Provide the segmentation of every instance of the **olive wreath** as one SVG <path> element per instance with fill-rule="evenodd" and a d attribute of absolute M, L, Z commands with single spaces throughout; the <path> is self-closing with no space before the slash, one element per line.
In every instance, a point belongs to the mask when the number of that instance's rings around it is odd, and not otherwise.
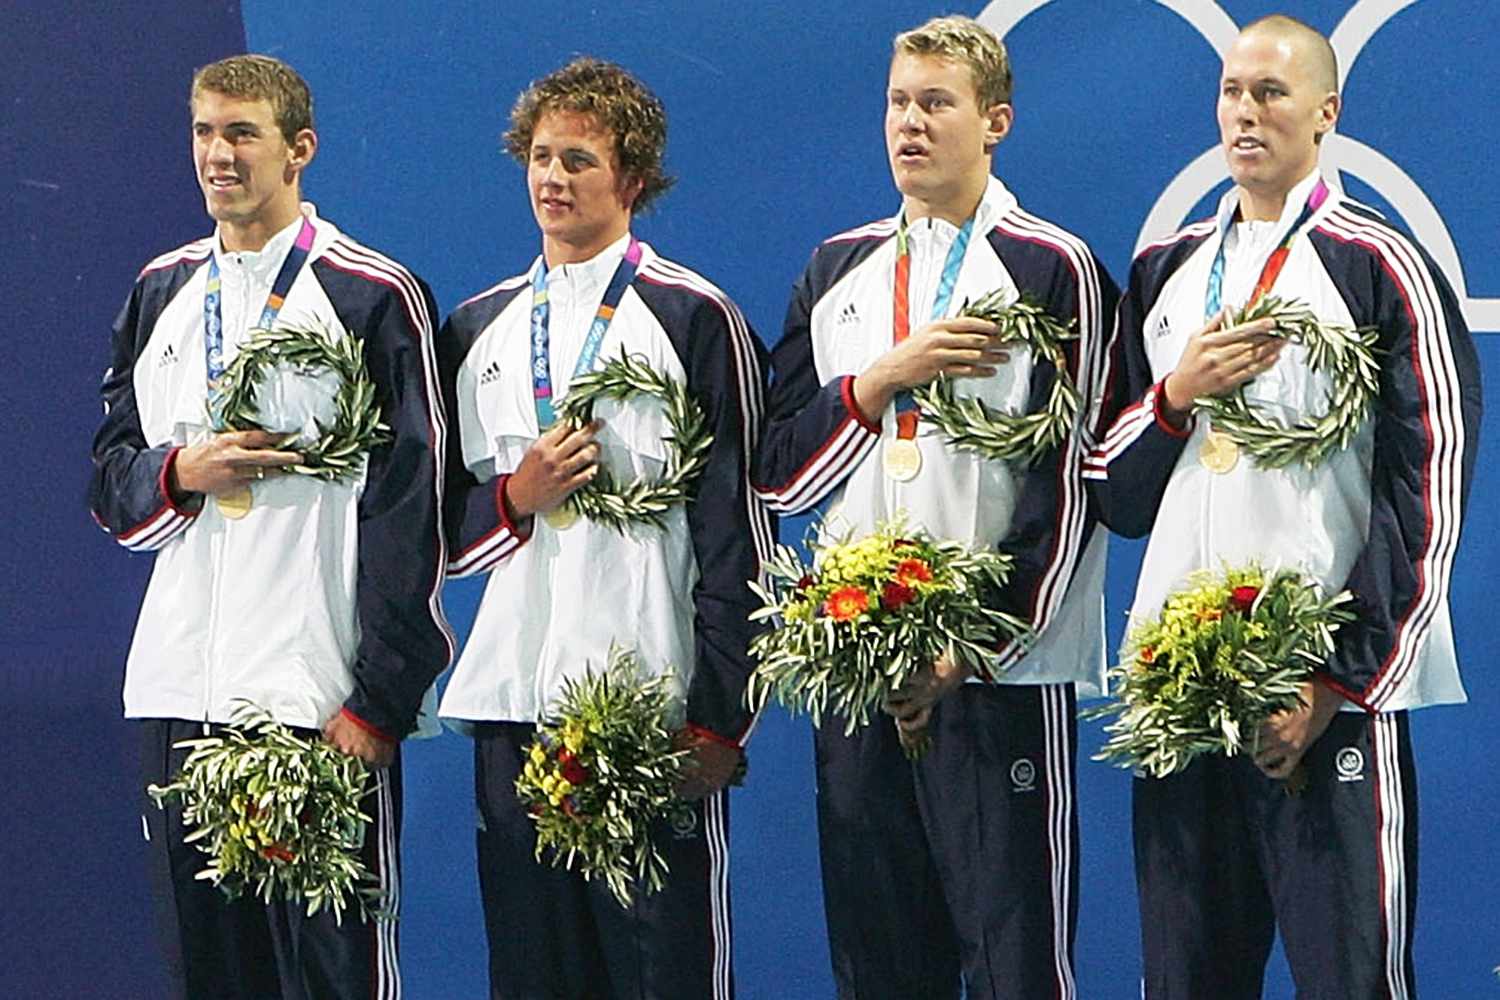
<path fill-rule="evenodd" d="M 996 410 L 977 397 L 956 397 L 952 379 L 943 375 L 912 393 L 923 415 L 934 422 L 955 449 L 973 452 L 989 460 L 1015 460 L 1030 466 L 1066 439 L 1080 411 L 1080 394 L 1069 373 L 1061 342 L 1078 338 L 1070 323 L 1062 323 L 1037 303 L 1024 299 L 1005 304 L 1006 291 L 998 288 L 960 309 L 958 316 L 981 318 L 995 324 L 1002 342 L 1026 344 L 1035 355 L 1052 362 L 1054 375 L 1048 399 L 1039 411 L 1017 415 Z"/>
<path fill-rule="evenodd" d="M 354 477 L 369 450 L 390 440 L 389 428 L 382 420 L 375 387 L 365 370 L 362 341 L 346 332 L 339 336 L 328 336 L 323 331 L 279 328 L 251 330 L 251 337 L 224 372 L 210 404 L 217 425 L 236 431 L 264 429 L 258 421 L 257 392 L 269 371 L 279 365 L 289 365 L 302 374 L 316 374 L 324 370 L 335 372 L 340 382 L 335 399 L 336 414 L 330 427 L 319 426 L 319 439 L 297 449 L 303 461 L 288 467 L 291 471 L 332 481 Z"/>
<path fill-rule="evenodd" d="M 1346 448 L 1370 415 L 1379 391 L 1379 368 L 1376 357 L 1377 328 L 1321 323 L 1305 303 L 1266 295 L 1252 305 L 1225 315 L 1225 328 L 1268 318 L 1276 322 L 1272 334 L 1302 345 L 1307 353 L 1307 365 L 1314 371 L 1327 372 L 1333 383 L 1326 412 L 1288 425 L 1260 415 L 1245 397 L 1245 384 L 1221 397 L 1200 397 L 1194 401 L 1195 410 L 1208 415 L 1215 430 L 1238 444 L 1264 469 L 1280 468 L 1296 462 L 1310 468 L 1320 465 L 1332 452 Z"/>
<path fill-rule="evenodd" d="M 663 476 L 654 482 L 638 478 L 620 487 L 602 463 L 593 479 L 570 495 L 564 503 L 579 515 L 604 524 L 622 534 L 630 524 L 637 523 L 665 528 L 665 515 L 673 506 L 693 500 L 695 484 L 705 467 L 712 440 L 703 411 L 690 396 L 685 385 L 654 371 L 643 356 L 627 356 L 609 361 L 603 367 L 574 379 L 558 408 L 559 416 L 580 427 L 591 421 L 594 403 L 600 399 L 624 400 L 644 395 L 661 400 L 670 432 L 665 440 L 670 444 Z"/>

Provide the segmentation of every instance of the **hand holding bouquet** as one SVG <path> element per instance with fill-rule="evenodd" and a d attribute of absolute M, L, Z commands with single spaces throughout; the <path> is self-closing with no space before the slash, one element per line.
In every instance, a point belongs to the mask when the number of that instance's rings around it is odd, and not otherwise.
<path fill-rule="evenodd" d="M 540 725 L 516 785 L 517 795 L 529 810 L 536 827 L 536 856 L 539 862 L 550 848 L 552 865 L 572 869 L 576 866 L 586 880 L 602 876 L 622 908 L 631 905 L 631 885 L 639 883 L 648 894 L 660 889 L 669 870 L 652 840 L 651 827 L 658 822 L 679 820 L 692 808 L 676 795 L 686 770 L 688 750 L 677 748 L 669 718 L 672 698 L 667 676 L 642 681 L 634 654 L 615 648 L 605 672 L 567 681 L 548 721 Z"/>
<path fill-rule="evenodd" d="M 343 754 L 317 737 L 301 738 L 255 704 L 240 701 L 227 728 L 222 734 L 177 743 L 192 750 L 170 785 L 148 787 L 148 794 L 163 809 L 169 801 L 181 801 L 184 824 L 196 827 L 185 839 L 209 857 L 208 866 L 195 876 L 212 882 L 233 899 L 249 889 L 266 904 L 278 899 L 306 904 L 309 917 L 327 905 L 339 922 L 351 897 L 364 917 L 389 915 L 379 911 L 384 895 L 359 856 L 369 818 L 361 810 L 370 776 L 359 759 Z"/>
<path fill-rule="evenodd" d="M 1192 574 L 1186 586 L 1169 597 L 1158 619 L 1135 626 L 1128 635 L 1123 663 L 1111 671 L 1115 701 L 1086 713 L 1091 717 L 1119 715 L 1105 728 L 1110 737 L 1096 757 L 1161 778 L 1183 769 L 1199 754 L 1220 753 L 1230 757 L 1246 750 L 1267 718 L 1300 705 L 1300 688 L 1332 653 L 1334 631 L 1354 618 L 1348 591 L 1323 599 L 1316 583 L 1291 570 L 1267 574 L 1255 565 L 1218 573 L 1205 570 Z"/>
<path fill-rule="evenodd" d="M 935 539 L 896 520 L 857 540 L 844 537 L 810 543 L 814 564 L 805 565 L 791 546 L 780 546 L 766 566 L 770 588 L 750 583 L 764 603 L 751 620 L 773 619 L 777 624 L 754 639 L 750 652 L 760 661 L 748 684 L 747 696 L 757 708 L 772 695 L 792 712 L 807 712 L 818 726 L 826 710 L 845 717 L 845 734 L 869 722 L 869 714 L 945 653 L 962 669 L 986 677 L 999 647 L 1008 640 L 1023 640 L 1030 634 L 1025 622 L 991 607 L 996 594 L 1010 576 L 1012 558 L 990 549 L 971 549 L 957 541 Z"/>

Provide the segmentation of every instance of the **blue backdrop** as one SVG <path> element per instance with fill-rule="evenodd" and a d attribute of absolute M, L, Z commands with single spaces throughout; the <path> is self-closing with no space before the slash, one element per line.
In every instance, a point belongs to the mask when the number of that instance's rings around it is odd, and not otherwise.
<path fill-rule="evenodd" d="M 185 91 L 192 67 L 248 47 L 291 61 L 312 83 L 322 144 L 306 191 L 340 227 L 406 262 L 430 281 L 443 308 L 525 265 L 538 245 L 519 169 L 498 151 L 508 105 L 527 81 L 584 52 L 628 65 L 661 95 L 672 119 L 668 162 L 681 181 L 636 231 L 727 288 L 768 342 L 776 338 L 790 285 L 820 237 L 894 210 L 880 130 L 889 37 L 936 11 L 900 0 L 804 5 L 661 0 L 614 4 L 370 3 L 269 0 L 122 4 L 12 0 L 0 12 L 0 181 L 8 208 L 0 298 L 10 315 L 1 370 L 9 463 L 3 487 L 3 755 L 9 772 L 0 787 L 0 997 L 153 997 L 162 993 L 145 898 L 133 731 L 118 718 L 122 662 L 148 566 L 91 527 L 82 501 L 109 324 L 143 261 L 209 230 L 189 164 Z M 1332 34 L 1347 71 L 1345 116 L 1324 157 L 1354 193 L 1410 224 L 1462 290 L 1491 385 L 1500 369 L 1499 196 L 1487 175 L 1500 91 L 1489 49 L 1500 30 L 1500 6 L 1484 0 L 1223 0 L 1007 0 L 962 6 L 1006 33 L 1015 66 L 1017 125 L 997 156 L 997 171 L 1030 209 L 1087 236 L 1118 279 L 1143 230 L 1174 226 L 1221 191 L 1213 112 L 1218 54 L 1239 23 L 1283 9 Z M 1455 583 L 1454 613 L 1472 704 L 1417 713 L 1423 817 L 1417 968 L 1428 997 L 1499 995 L 1500 936 L 1489 916 L 1500 890 L 1489 841 L 1500 817 L 1491 735 L 1500 721 L 1484 580 L 1496 550 L 1494 418 L 1489 418 Z M 774 713 L 755 735 L 751 784 L 734 797 L 732 853 L 737 976 L 743 999 L 831 996 L 816 864 L 809 729 Z M 407 996 L 419 1000 L 483 995 L 484 953 L 473 868 L 470 744 L 451 735 L 409 747 L 403 943 Z M 1137 997 L 1138 962 L 1125 773 L 1085 762 L 1080 775 L 1083 883 L 1077 977 L 1084 998 Z M 1117 635 L 1140 548 L 1117 543 L 1111 552 L 1110 617 Z M 479 593 L 469 584 L 449 586 L 449 612 L 462 632 Z M 1266 995 L 1292 995 L 1278 964 Z M 1084 725 L 1086 752 L 1099 744 L 1097 727 Z"/>

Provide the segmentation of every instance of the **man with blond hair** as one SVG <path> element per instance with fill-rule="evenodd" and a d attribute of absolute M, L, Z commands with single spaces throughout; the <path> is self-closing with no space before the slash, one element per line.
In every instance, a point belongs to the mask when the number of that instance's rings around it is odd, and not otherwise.
<path fill-rule="evenodd" d="M 897 515 L 937 536 L 1001 550 L 1015 557 L 1015 572 L 996 604 L 1029 621 L 1035 641 L 1000 648 L 990 677 L 971 679 L 942 657 L 887 701 L 891 716 L 844 736 L 842 719 L 826 719 L 816 735 L 820 845 L 830 947 L 839 996 L 844 998 L 981 997 L 1074 997 L 1073 953 L 1077 908 L 1076 697 L 1102 688 L 1103 533 L 1095 531 L 1081 485 L 1082 422 L 1074 421 L 1062 442 L 1033 465 L 988 459 L 956 448 L 917 410 L 910 391 L 946 374 L 958 393 L 1004 412 L 1037 411 L 1058 376 L 1075 380 L 1088 410 L 1116 289 L 1087 246 L 1077 237 L 1029 213 L 990 171 L 992 154 L 1013 124 L 1010 66 L 1000 39 L 972 19 L 944 16 L 895 37 L 886 98 L 885 145 L 902 206 L 894 216 L 834 236 L 819 246 L 793 293 L 782 339 L 773 352 L 774 384 L 755 478 L 763 498 L 782 512 L 823 510 L 828 523 L 863 534 Z M 1066 343 L 1065 372 L 1023 346 L 1002 344 L 992 323 L 954 316 L 964 303 L 997 289 L 1035 301 L 1079 334 Z M 930 749 L 913 765 L 903 753 L 898 731 L 930 733 Z"/>
<path fill-rule="evenodd" d="M 161 811 L 145 800 L 144 785 L 169 783 L 187 754 L 178 741 L 220 731 L 241 700 L 256 703 L 278 721 L 362 760 L 375 771 L 363 857 L 391 909 L 399 909 L 397 854 L 401 805 L 398 742 L 416 728 L 423 695 L 451 656 L 451 637 L 438 605 L 446 550 L 439 525 L 444 434 L 433 347 L 433 300 L 425 285 L 399 264 L 344 235 L 301 200 L 301 177 L 318 149 L 308 86 L 292 68 L 270 57 L 243 54 L 200 68 L 190 89 L 192 159 L 215 233 L 148 262 L 114 326 L 112 364 L 101 386 L 106 415 L 94 442 L 91 505 L 96 521 L 128 550 L 156 553 L 126 668 L 125 714 L 140 719 L 144 736 L 143 821 L 173 996 L 321 998 L 397 996 L 400 989 L 394 920 L 335 919 L 329 909 L 308 918 L 303 904 L 225 898 L 211 883 L 194 878 L 208 861 L 185 837 L 180 805 Z M 391 441 L 374 448 L 350 480 L 332 481 L 292 473 L 301 419 L 286 403 L 292 393 L 322 414 L 335 405 L 328 390 L 288 383 L 256 404 L 266 431 L 225 431 L 212 417 L 218 379 L 255 328 L 348 330 L 359 341 Z"/>
<path fill-rule="evenodd" d="M 1267 959 L 1278 928 L 1300 997 L 1407 998 L 1416 992 L 1411 957 L 1417 873 L 1416 795 L 1408 710 L 1462 700 L 1447 592 L 1476 450 L 1481 406 L 1478 363 L 1459 305 L 1440 271 L 1411 237 L 1333 188 L 1318 172 L 1318 151 L 1342 110 L 1334 53 L 1325 37 L 1291 17 L 1271 16 L 1246 26 L 1224 57 L 1216 114 L 1233 186 L 1213 219 L 1194 224 L 1141 250 L 1134 263 L 1110 355 L 1112 422 L 1084 473 L 1109 527 L 1133 537 L 1153 532 L 1142 564 L 1132 619 L 1150 619 L 1194 571 L 1249 564 L 1300 570 L 1328 593 L 1352 592 L 1356 618 L 1336 631 L 1333 656 L 1302 686 L 1300 707 L 1272 717 L 1255 736 L 1251 756 L 1203 756 L 1168 778 L 1137 777 L 1134 789 L 1134 834 L 1145 965 L 1144 995 L 1152 1000 L 1259 998 Z M 1229 326 L 1225 313 L 1270 295 L 1303 303 L 1323 322 L 1375 330 L 1380 385 L 1373 411 L 1349 445 L 1313 466 L 1263 467 L 1194 407 L 1194 400 L 1242 389 L 1252 404 L 1290 425 L 1329 407 L 1329 373 L 1312 368 L 1307 351 L 1272 335 L 1267 320 Z"/>
<path fill-rule="evenodd" d="M 727 786 L 739 768 L 753 719 L 744 704 L 754 580 L 772 539 L 772 525 L 749 485 L 748 464 L 759 431 L 764 349 L 735 304 L 712 284 L 632 235 L 633 217 L 671 184 L 662 167 L 667 121 L 660 100 L 628 72 L 610 63 L 581 57 L 532 84 L 515 103 L 505 145 L 524 169 L 542 252 L 523 271 L 461 304 L 444 326 L 441 368 L 458 427 L 450 524 L 453 575 L 490 574 L 477 617 L 441 706 L 441 714 L 473 730 L 479 819 L 477 849 L 493 997 L 520 1000 L 568 997 L 727 999 L 733 993 L 729 935 Z M 538 719 L 547 715 L 568 682 L 603 669 L 615 645 L 634 651 L 645 674 L 667 677 L 681 716 L 679 739 L 691 752 L 692 770 L 679 793 L 692 804 L 691 820 L 652 831 L 670 870 L 664 889 L 622 908 L 602 882 L 534 860 L 535 829 L 514 788 Z M 646 396 L 599 404 L 596 421 L 580 427 L 555 417 L 571 381 L 627 354 L 686 388 L 713 437 L 692 501 L 670 506 L 656 525 L 636 520 L 619 527 L 575 514 L 565 500 L 606 468 L 618 479 L 661 477 L 673 435 L 660 403 Z"/>

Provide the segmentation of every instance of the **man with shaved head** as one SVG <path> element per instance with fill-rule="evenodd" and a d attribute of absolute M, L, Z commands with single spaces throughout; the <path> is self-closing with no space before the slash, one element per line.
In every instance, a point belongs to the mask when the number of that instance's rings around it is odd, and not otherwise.
<path fill-rule="evenodd" d="M 1299 21 L 1276 15 L 1250 24 L 1224 56 L 1217 115 L 1232 187 L 1215 216 L 1147 246 L 1135 260 L 1110 351 L 1108 427 L 1083 472 L 1105 522 L 1124 535 L 1152 534 L 1142 565 L 1131 621 L 1151 620 L 1194 571 L 1247 564 L 1299 570 L 1330 594 L 1350 590 L 1357 619 L 1337 630 L 1334 652 L 1302 688 L 1302 706 L 1269 719 L 1243 756 L 1202 756 L 1171 777 L 1135 779 L 1134 833 L 1147 997 L 1156 1000 L 1259 998 L 1265 964 L 1278 928 L 1300 997 L 1407 997 L 1416 990 L 1411 958 L 1416 892 L 1416 795 L 1408 710 L 1466 700 L 1457 665 L 1447 592 L 1476 450 L 1481 406 L 1477 359 L 1458 304 L 1442 274 L 1410 236 L 1333 188 L 1318 172 L 1318 150 L 1341 113 L 1336 58 L 1326 39 Z M 1266 295 L 1303 302 L 1323 322 L 1377 330 L 1378 399 L 1351 443 L 1316 464 L 1266 468 L 1194 407 L 1194 400 L 1242 389 L 1259 416 L 1286 425 L 1315 419 L 1329 409 L 1330 374 L 1311 368 L 1305 349 L 1272 335 L 1269 320 L 1230 326 L 1226 314 Z"/>

